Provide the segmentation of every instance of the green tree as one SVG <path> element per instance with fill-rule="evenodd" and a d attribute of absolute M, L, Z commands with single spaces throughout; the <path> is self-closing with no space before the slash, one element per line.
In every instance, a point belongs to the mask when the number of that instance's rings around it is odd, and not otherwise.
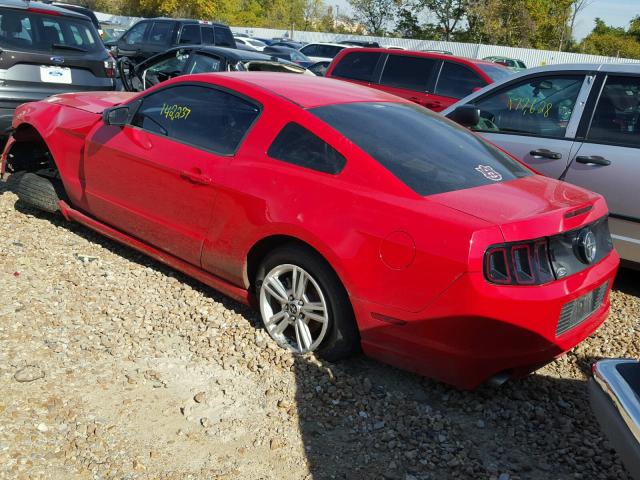
<path fill-rule="evenodd" d="M 383 35 L 388 24 L 393 19 L 395 8 L 397 4 L 396 0 L 348 0 L 354 12 L 354 19 L 359 22 L 367 29 L 368 33 L 375 35 Z"/>

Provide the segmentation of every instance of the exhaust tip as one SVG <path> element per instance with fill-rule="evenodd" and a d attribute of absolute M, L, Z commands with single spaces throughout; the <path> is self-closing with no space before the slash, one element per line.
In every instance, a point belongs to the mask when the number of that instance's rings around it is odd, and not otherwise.
<path fill-rule="evenodd" d="M 500 372 L 490 378 L 487 382 L 487 384 L 493 387 L 498 387 L 502 385 L 510 379 L 513 373 L 509 370 L 504 371 Z"/>

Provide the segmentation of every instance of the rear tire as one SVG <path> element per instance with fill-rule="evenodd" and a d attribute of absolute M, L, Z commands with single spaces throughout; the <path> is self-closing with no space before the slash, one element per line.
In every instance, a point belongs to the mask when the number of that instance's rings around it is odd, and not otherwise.
<path fill-rule="evenodd" d="M 55 213 L 59 212 L 59 204 L 62 186 L 59 182 L 59 180 L 49 179 L 31 172 L 27 172 L 17 179 L 17 183 L 15 187 L 15 192 L 20 200 L 24 203 L 43 211 L 51 213 Z"/>
<path fill-rule="evenodd" d="M 257 271 L 255 282 L 261 317 L 266 330 L 279 345 L 295 353 L 315 352 L 325 360 L 336 361 L 347 357 L 359 350 L 359 334 L 352 307 L 345 289 L 337 275 L 325 260 L 313 250 L 297 244 L 289 244 L 278 248 L 268 254 Z M 299 289 L 293 288 L 296 276 L 298 280 L 305 278 L 305 287 Z M 267 289 L 267 284 L 274 279 L 276 288 Z M 318 321 L 318 317 L 325 317 L 326 325 Z M 307 342 L 300 340 L 306 336 Z"/>

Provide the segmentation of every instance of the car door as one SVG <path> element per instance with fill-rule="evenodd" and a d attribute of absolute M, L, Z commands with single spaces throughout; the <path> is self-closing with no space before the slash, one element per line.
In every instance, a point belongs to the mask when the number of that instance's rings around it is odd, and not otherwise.
<path fill-rule="evenodd" d="M 174 39 L 174 30 L 179 24 L 170 20 L 155 20 L 150 28 L 145 41 L 141 46 L 142 56 L 145 58 L 155 55 L 164 51 L 171 47 Z"/>
<path fill-rule="evenodd" d="M 218 185 L 222 183 L 229 162 L 260 110 L 257 105 L 232 93 L 200 84 L 179 84 L 156 90 L 143 97 L 138 105 L 131 105 L 132 114 L 128 123 L 123 127 L 102 124 L 88 136 L 83 167 L 86 200 L 91 212 L 102 221 L 143 241 L 195 265 L 199 265 L 202 244 L 211 222 Z"/>
<path fill-rule="evenodd" d="M 378 88 L 389 93 L 399 96 L 429 108 L 431 104 L 430 95 L 433 91 L 436 75 L 440 65 L 440 59 L 400 54 L 389 54 L 382 71 Z"/>
<path fill-rule="evenodd" d="M 140 21 L 134 25 L 131 29 L 120 37 L 117 42 L 118 56 L 126 56 L 132 59 L 136 64 L 142 57 L 142 53 L 141 46 L 145 40 L 146 34 L 151 25 L 152 22 L 148 21 Z"/>
<path fill-rule="evenodd" d="M 467 66 L 453 61 L 444 60 L 436 82 L 435 89 L 429 97 L 427 107 L 435 111 L 441 111 L 458 101 L 460 99 L 487 85 L 487 81 L 476 72 Z"/>
<path fill-rule="evenodd" d="M 526 163 L 544 175 L 556 178 L 561 177 L 578 145 L 574 140 L 581 110 L 590 90 L 592 81 L 585 81 L 585 73 L 550 73 L 523 78 L 477 98 L 472 104 L 480 109 L 480 123 L 471 129 L 479 132 L 487 139 Z"/>
<path fill-rule="evenodd" d="M 606 78 L 591 117 L 584 141 L 579 147 L 566 174 L 566 181 L 600 193 L 606 198 L 610 212 L 610 226 L 616 247 L 622 258 L 640 263 L 640 191 L 638 187 L 640 176 L 640 76 L 609 74 Z"/>

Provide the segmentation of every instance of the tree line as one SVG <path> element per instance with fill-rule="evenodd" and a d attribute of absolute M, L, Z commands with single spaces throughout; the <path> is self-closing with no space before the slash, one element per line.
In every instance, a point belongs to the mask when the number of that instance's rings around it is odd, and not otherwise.
<path fill-rule="evenodd" d="M 599 0 L 348 0 L 352 11 L 350 15 L 336 11 L 335 6 L 323 0 L 87 0 L 88 6 L 97 10 L 115 14 L 146 17 L 163 16 L 220 20 L 231 25 L 327 32 L 363 34 L 431 40 L 444 40 L 585 53 L 632 58 L 640 58 L 640 14 L 632 19 L 627 28 L 611 27 L 598 18 L 592 31 L 579 42 L 574 39 L 576 20 L 585 8 Z"/>

